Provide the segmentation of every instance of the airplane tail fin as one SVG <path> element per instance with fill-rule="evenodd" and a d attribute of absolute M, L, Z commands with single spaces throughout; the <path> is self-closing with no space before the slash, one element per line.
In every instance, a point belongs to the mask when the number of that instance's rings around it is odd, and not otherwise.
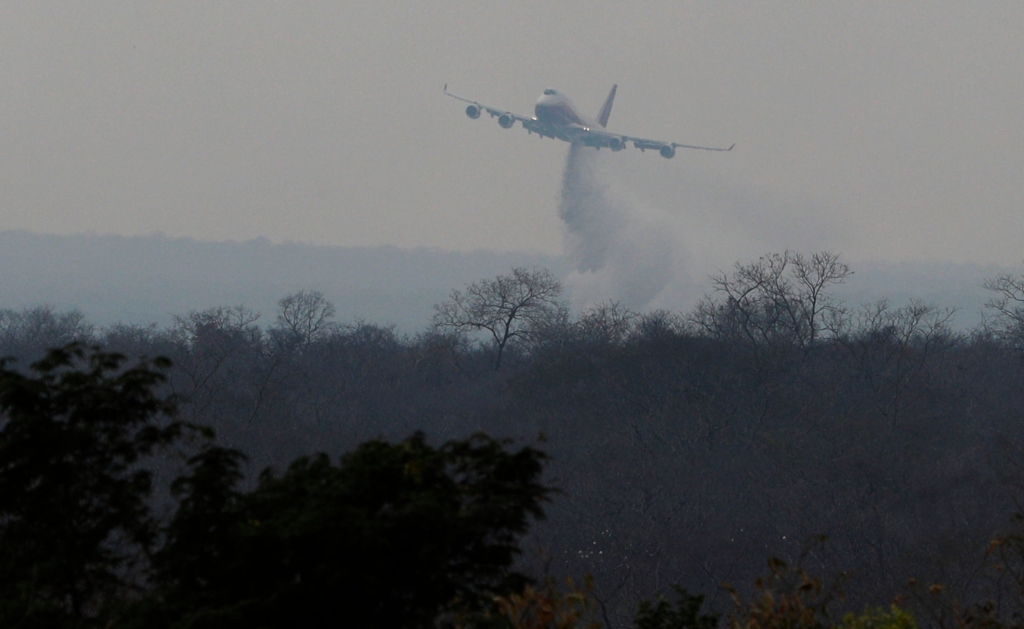
<path fill-rule="evenodd" d="M 617 85 L 613 85 L 609 94 L 600 111 L 598 118 L 598 122 L 602 127 L 606 127 L 609 118 L 617 88 Z"/>

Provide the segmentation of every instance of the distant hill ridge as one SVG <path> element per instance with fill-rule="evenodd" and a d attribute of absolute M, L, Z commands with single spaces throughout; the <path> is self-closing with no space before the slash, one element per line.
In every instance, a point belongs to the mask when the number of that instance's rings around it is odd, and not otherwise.
<path fill-rule="evenodd" d="M 479 251 L 463 253 L 429 249 L 403 249 L 391 246 L 369 247 L 335 247 L 288 243 L 275 245 L 265 239 L 236 242 L 208 242 L 157 235 L 141 236 L 91 235 L 58 236 L 16 231 L 0 232 L 0 308 L 20 308 L 47 303 L 61 309 L 80 309 L 92 322 L 102 325 L 118 322 L 167 324 L 174 315 L 220 305 L 245 305 L 262 313 L 261 324 L 273 322 L 279 298 L 302 289 L 320 290 L 335 304 L 340 322 L 362 319 L 376 323 L 394 323 L 405 333 L 420 330 L 429 322 L 433 305 L 467 282 L 505 272 L 516 266 L 543 266 L 561 274 L 568 270 L 560 259 L 539 254 Z"/>
<path fill-rule="evenodd" d="M 525 252 L 455 252 L 424 248 L 319 246 L 293 243 L 274 244 L 265 239 L 236 242 L 208 242 L 157 235 L 142 236 L 88 235 L 59 236 L 18 231 L 0 231 L 0 308 L 21 308 L 47 304 L 63 310 L 80 309 L 93 324 L 106 325 L 116 322 L 169 324 L 173 316 L 214 306 L 245 305 L 262 313 L 261 324 L 273 322 L 279 298 L 303 289 L 321 290 L 335 305 L 339 322 L 362 319 L 379 324 L 394 323 L 400 332 L 416 332 L 428 325 L 434 305 L 468 282 L 507 272 L 515 266 L 544 266 L 563 278 L 572 267 L 561 257 Z M 1012 269 L 1006 267 L 945 263 L 848 262 L 855 273 L 838 294 L 855 305 L 888 297 L 897 306 L 913 298 L 959 310 L 957 321 L 961 326 L 975 326 L 988 293 L 979 286 L 984 279 Z M 765 252 L 749 252 L 752 259 Z M 705 282 L 696 292 L 708 290 Z M 688 308 L 692 301 L 675 307 Z"/>

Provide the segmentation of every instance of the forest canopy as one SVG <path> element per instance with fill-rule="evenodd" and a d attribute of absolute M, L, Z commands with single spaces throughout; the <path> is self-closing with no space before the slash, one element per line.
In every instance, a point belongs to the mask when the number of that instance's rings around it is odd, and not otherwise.
<path fill-rule="evenodd" d="M 981 327 L 965 331 L 952 327 L 953 313 L 924 303 L 848 305 L 833 294 L 851 271 L 836 255 L 785 253 L 763 257 L 714 278 L 714 289 L 690 312 L 635 312 L 611 302 L 573 313 L 543 269 L 522 269 L 471 284 L 438 305 L 433 327 L 416 336 L 400 336 L 387 326 L 339 322 L 333 304 L 314 290 L 284 297 L 270 326 L 248 308 L 221 306 L 180 315 L 170 327 L 123 324 L 97 329 L 79 313 L 40 308 L 0 312 L 0 355 L 15 357 L 3 364 L 0 505 L 8 620 L 30 608 L 37 619 L 122 613 L 131 604 L 134 618 L 213 624 L 277 618 L 306 604 L 297 583 L 352 583 L 344 571 L 321 572 L 316 561 L 375 550 L 350 564 L 366 577 L 351 589 L 403 627 L 444 617 L 455 598 L 480 612 L 500 598 L 504 609 L 524 613 L 551 605 L 601 624 L 698 623 L 703 615 L 750 626 L 768 623 L 771 601 L 788 600 L 804 621 L 849 626 L 908 625 L 888 604 L 899 594 L 916 622 L 949 626 L 952 617 L 1011 621 L 1017 605 L 1018 542 L 1010 519 L 1023 497 L 1024 377 L 1018 276 L 993 277 L 990 315 Z M 375 599 L 358 587 L 404 586 L 376 561 L 388 551 L 370 542 L 338 546 L 353 528 L 391 532 L 412 545 L 400 551 L 409 575 L 436 584 L 423 601 Z M 390 505 L 385 520 L 372 520 L 369 499 L 389 495 L 410 497 L 407 521 Z M 62 512 L 58 530 L 21 524 Z M 687 595 L 671 595 L 671 585 L 705 596 L 701 608 Z M 827 600 L 832 577 L 842 574 L 841 596 Z M 464 567 L 437 579 L 437 560 Z M 304 495 L 309 512 L 294 512 L 288 504 Z M 60 546 L 61 560 L 39 557 Z M 558 585 L 567 575 L 581 586 Z"/>

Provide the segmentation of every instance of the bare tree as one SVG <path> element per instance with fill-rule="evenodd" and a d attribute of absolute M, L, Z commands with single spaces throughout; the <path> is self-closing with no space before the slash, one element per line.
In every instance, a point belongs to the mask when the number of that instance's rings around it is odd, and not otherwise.
<path fill-rule="evenodd" d="M 191 421 L 202 421 L 207 410 L 213 408 L 215 401 L 221 398 L 237 379 L 238 371 L 231 369 L 231 364 L 246 365 L 246 356 L 262 343 L 262 330 L 255 324 L 261 314 L 244 306 L 211 308 L 201 311 L 192 311 L 185 316 L 174 316 L 175 324 L 166 334 L 170 345 L 168 355 L 174 365 L 169 382 L 173 391 L 188 401 L 182 411 L 191 414 Z"/>
<path fill-rule="evenodd" d="M 463 291 L 454 290 L 447 301 L 435 306 L 433 324 L 437 329 L 462 333 L 469 331 L 482 331 L 489 334 L 495 351 L 494 363 L 496 369 L 500 368 L 503 355 L 511 344 L 529 345 L 543 327 L 566 309 L 559 299 L 563 287 L 548 269 L 535 269 L 515 268 L 510 275 L 500 275 L 491 280 L 483 280 L 467 285 Z"/>
<path fill-rule="evenodd" d="M 941 309 L 916 300 L 901 308 L 892 308 L 886 299 L 873 304 L 866 304 L 858 312 L 834 318 L 832 329 L 838 346 L 844 348 L 871 395 L 879 413 L 893 428 L 906 408 L 911 407 L 920 402 L 920 396 L 932 394 L 928 386 L 942 374 L 946 364 L 945 358 L 962 340 L 962 336 L 954 332 L 952 325 L 955 309 Z M 913 398 L 909 392 L 917 390 L 918 398 Z"/>
<path fill-rule="evenodd" d="M 331 328 L 331 320 L 335 314 L 335 306 L 319 291 L 303 291 L 283 297 L 278 303 L 280 309 L 277 318 L 278 326 L 294 336 L 301 346 L 305 347 L 322 338 Z"/>
<path fill-rule="evenodd" d="M 1024 349 L 1024 274 L 1016 275 L 1009 273 L 1005 273 L 984 281 L 982 285 L 985 289 L 995 292 L 995 296 L 986 303 L 986 307 L 994 311 L 996 316 L 988 322 L 993 325 L 998 336 L 1018 349 Z"/>
<path fill-rule="evenodd" d="M 598 304 L 581 313 L 575 327 L 579 336 L 587 342 L 605 345 L 621 345 L 628 340 L 640 315 L 623 306 L 617 300 Z"/>
<path fill-rule="evenodd" d="M 41 350 L 65 345 L 74 341 L 87 342 L 94 338 L 95 328 L 85 320 L 84 314 L 77 310 L 59 312 L 51 306 L 40 306 L 19 311 L 6 309 L 0 310 L 0 348 L 3 354 L 22 354 L 30 350 Z"/>
<path fill-rule="evenodd" d="M 748 265 L 737 264 L 733 274 L 722 273 L 711 277 L 714 290 L 724 298 L 704 297 L 689 320 L 699 331 L 717 338 L 745 339 L 756 344 L 791 344 L 806 348 L 814 344 L 823 328 L 822 316 L 836 307 L 828 291 L 830 287 L 843 283 L 852 273 L 847 265 L 839 261 L 839 255 L 827 251 L 816 253 L 808 258 L 799 253 L 786 251 L 782 254 L 769 254 Z"/>

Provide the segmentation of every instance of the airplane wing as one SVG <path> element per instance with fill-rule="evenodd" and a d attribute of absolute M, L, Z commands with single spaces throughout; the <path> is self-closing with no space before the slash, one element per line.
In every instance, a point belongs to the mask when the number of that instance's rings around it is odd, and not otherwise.
<path fill-rule="evenodd" d="M 488 106 L 479 102 L 463 97 L 448 91 L 445 84 L 444 89 L 445 95 L 469 104 L 465 113 L 471 118 L 478 118 L 481 112 L 485 112 L 493 118 L 497 118 L 500 125 L 504 128 L 510 128 L 518 121 L 529 131 L 545 136 L 569 141 L 568 137 L 563 137 L 564 133 L 560 133 L 555 128 L 540 122 L 533 117 L 525 116 L 508 111 Z"/>
<path fill-rule="evenodd" d="M 665 157 L 672 157 L 675 153 L 675 149 L 682 148 L 715 151 L 730 151 L 734 148 L 735 144 L 727 148 L 721 147 L 709 147 L 654 140 L 612 133 L 606 131 L 587 128 L 576 130 L 572 141 L 585 145 L 600 148 L 609 148 L 614 151 L 622 150 L 630 143 L 642 151 L 649 149 L 658 150 Z"/>

